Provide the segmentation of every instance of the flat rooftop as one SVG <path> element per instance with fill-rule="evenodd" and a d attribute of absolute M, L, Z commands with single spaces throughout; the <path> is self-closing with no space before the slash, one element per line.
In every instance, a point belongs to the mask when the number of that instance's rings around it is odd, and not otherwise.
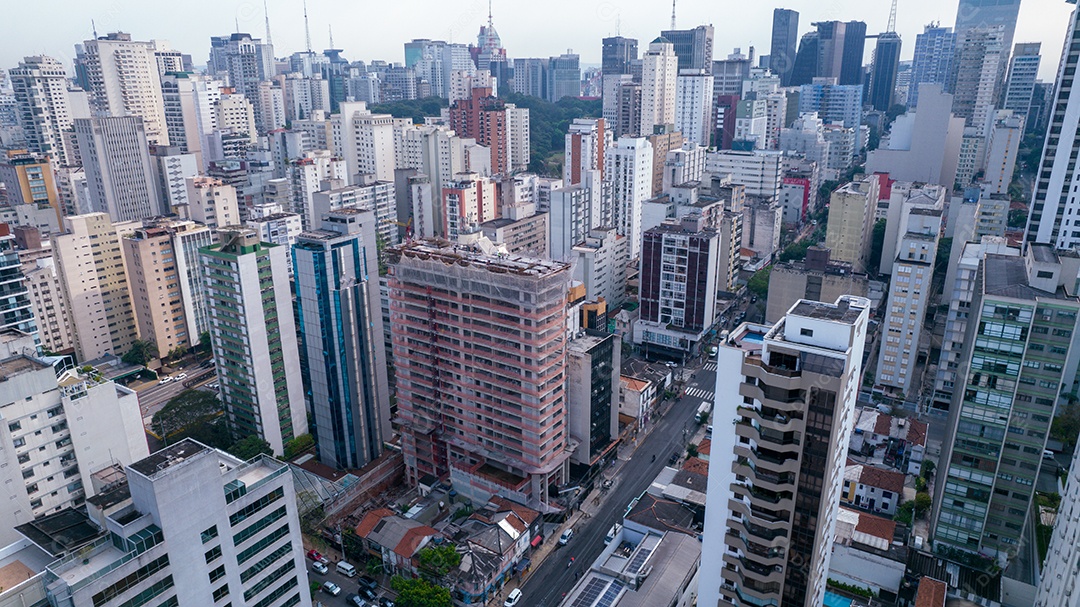
<path fill-rule="evenodd" d="M 59 512 L 41 517 L 31 522 L 16 526 L 16 530 L 40 548 L 54 557 L 59 556 L 88 543 L 101 534 L 100 529 L 93 524 L 85 514 L 72 509 L 66 509 Z"/>
<path fill-rule="evenodd" d="M 203 452 L 208 451 L 208 447 L 190 439 L 186 439 L 180 442 L 156 452 L 141 460 L 131 464 L 129 468 L 149 478 L 153 478 L 165 470 Z"/>
<path fill-rule="evenodd" d="M 521 276 L 542 277 L 551 276 L 570 269 L 570 264 L 566 263 L 513 254 L 487 255 L 465 245 L 456 244 L 437 238 L 403 244 L 388 250 L 393 254 L 407 258 L 439 261 L 448 265 L 471 266 L 488 270 L 495 273 L 515 274 Z"/>
<path fill-rule="evenodd" d="M 248 219 L 248 223 L 265 223 L 265 222 L 281 220 L 293 217 L 299 218 L 299 215 L 294 213 L 287 213 L 284 212 L 280 213 L 276 213 L 262 217 L 250 218 Z"/>
<path fill-rule="evenodd" d="M 984 261 L 983 278 L 983 294 L 1023 299 L 1057 299 L 1075 302 L 1077 298 L 1067 296 L 1060 288 L 1054 293 L 1031 287 L 1024 258 L 991 254 L 987 254 Z"/>
<path fill-rule="evenodd" d="M 838 322 L 846 324 L 853 324 L 861 314 L 863 308 L 850 306 L 848 301 L 843 300 L 838 304 L 832 304 L 801 299 L 789 313 L 808 318 Z"/>
<path fill-rule="evenodd" d="M 21 355 L 0 361 L 0 381 L 28 372 L 45 368 L 51 368 L 47 364 L 24 355 Z"/>
<path fill-rule="evenodd" d="M 5 547 L 0 547 L 0 595 L 5 590 L 13 588 L 45 570 L 48 564 L 54 560 L 52 556 L 28 540 L 23 539 Z"/>

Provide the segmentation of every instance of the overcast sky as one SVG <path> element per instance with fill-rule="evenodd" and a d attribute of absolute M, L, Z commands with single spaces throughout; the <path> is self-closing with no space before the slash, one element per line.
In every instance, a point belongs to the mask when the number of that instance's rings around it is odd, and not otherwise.
<path fill-rule="evenodd" d="M 91 37 L 92 18 L 99 34 L 117 30 L 130 32 L 136 40 L 164 39 L 183 52 L 191 54 L 196 65 L 206 64 L 210 36 L 231 33 L 237 27 L 259 37 L 265 35 L 263 0 L 184 0 L 166 3 L 153 0 L 51 0 L 31 2 L 1 0 L 0 7 L 0 67 L 15 67 L 23 55 L 48 54 L 64 61 L 70 70 L 73 44 Z M 346 0 L 307 0 L 313 49 L 328 47 L 328 25 L 333 25 L 334 42 L 349 60 L 403 61 L 403 43 L 415 37 L 475 43 L 479 26 L 487 20 L 487 0 L 392 0 L 385 2 Z M 602 37 L 618 32 L 646 43 L 670 25 L 671 5 L 662 0 L 494 0 L 494 22 L 510 57 L 552 56 L 570 49 L 580 54 L 583 63 L 599 63 Z M 676 21 L 680 29 L 711 22 L 715 28 L 715 58 L 723 58 L 735 47 L 755 46 L 758 54 L 768 54 L 773 3 L 756 0 L 679 0 Z M 1053 81 L 1072 7 L 1063 0 L 1023 0 L 1015 42 L 1042 41 L 1042 79 Z M 785 0 L 782 6 L 800 11 L 800 34 L 809 30 L 812 20 L 865 20 L 869 33 L 885 30 L 889 14 L 888 0 Z M 932 20 L 951 27 L 955 19 L 957 0 L 900 0 L 897 30 L 903 38 L 903 59 L 911 59 L 916 34 Z M 267 0 L 275 53 L 279 58 L 305 48 L 302 0 Z"/>

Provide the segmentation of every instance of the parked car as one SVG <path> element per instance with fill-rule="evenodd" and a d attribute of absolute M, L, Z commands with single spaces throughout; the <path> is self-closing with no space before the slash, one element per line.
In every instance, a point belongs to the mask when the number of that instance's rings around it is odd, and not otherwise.
<path fill-rule="evenodd" d="M 325 593 L 335 596 L 339 595 L 341 591 L 340 587 L 331 581 L 327 581 L 322 585 L 321 590 Z"/>
<path fill-rule="evenodd" d="M 516 607 L 521 601 L 523 594 L 519 588 L 514 588 L 510 593 L 504 603 L 504 607 Z"/>
<path fill-rule="evenodd" d="M 322 563 L 324 565 L 329 565 L 329 560 L 327 559 L 316 550 L 312 549 L 307 552 L 307 558 L 308 558 L 314 561 Z"/>
<path fill-rule="evenodd" d="M 383 596 L 378 599 L 378 603 L 379 607 L 395 607 L 395 603 L 392 600 L 385 596 Z"/>
<path fill-rule="evenodd" d="M 350 594 L 346 596 L 346 604 L 355 607 L 367 607 L 367 603 L 364 599 L 359 596 L 355 594 Z"/>
<path fill-rule="evenodd" d="M 358 583 L 361 588 L 365 588 L 369 590 L 374 591 L 378 589 L 378 582 L 371 577 L 366 575 L 362 576 L 358 579 Z"/>
<path fill-rule="evenodd" d="M 377 600 L 377 594 L 372 590 L 363 586 L 358 589 L 359 594 L 368 600 L 373 602 Z"/>
<path fill-rule="evenodd" d="M 574 532 L 572 528 L 565 530 L 561 535 L 558 541 L 559 545 L 563 546 L 567 545 L 574 535 Z"/>
<path fill-rule="evenodd" d="M 1053 451 L 1049 450 L 1044 450 L 1042 455 L 1043 459 L 1050 460 L 1054 460 L 1055 458 L 1055 454 Z"/>
<path fill-rule="evenodd" d="M 323 575 L 327 574 L 329 570 L 326 564 L 318 561 L 314 561 L 312 565 L 312 570 L 316 573 Z"/>

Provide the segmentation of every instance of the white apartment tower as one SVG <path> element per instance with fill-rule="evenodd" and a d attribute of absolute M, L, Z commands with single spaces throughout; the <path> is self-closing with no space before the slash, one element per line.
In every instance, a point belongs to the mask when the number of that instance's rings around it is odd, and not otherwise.
<path fill-rule="evenodd" d="M 68 85 L 64 65 L 52 57 L 44 56 L 27 56 L 17 67 L 8 72 L 16 102 L 19 121 L 29 150 L 34 153 L 48 154 L 58 166 L 69 166 L 73 153 L 69 148 L 70 141 L 64 137 L 64 132 L 70 131 L 74 119 L 69 103 Z"/>
<path fill-rule="evenodd" d="M 349 184 L 360 184 L 359 175 L 373 175 L 375 179 L 382 181 L 394 181 L 395 157 L 394 119 L 388 114 L 371 114 L 365 102 L 348 102 L 340 104 L 340 113 L 332 116 L 333 149 L 337 156 L 345 160 Z"/>
<path fill-rule="evenodd" d="M 800 299 L 774 326 L 742 324 L 719 349 L 714 424 L 723 431 L 714 434 L 708 484 L 710 499 L 706 505 L 701 570 L 711 574 L 699 584 L 699 605 L 730 607 L 750 604 L 817 607 L 823 604 L 836 529 L 847 449 L 862 375 L 862 361 L 871 301 L 860 297 L 842 296 L 833 304 Z"/>
<path fill-rule="evenodd" d="M 709 145 L 711 133 L 715 130 L 713 118 L 713 76 L 708 70 L 686 69 L 680 71 L 677 78 L 674 128 L 682 133 L 685 141 L 707 147 Z"/>
<path fill-rule="evenodd" d="M 1080 244 L 1080 193 L 1077 193 L 1078 177 L 1075 164 L 1075 156 L 1080 148 L 1080 93 L 1072 95 L 1075 76 L 1080 59 L 1080 9 L 1074 9 L 1070 21 L 1050 107 L 1055 108 L 1051 118 L 1036 179 L 1025 237 L 1025 241 L 1050 244 L 1058 249 L 1071 249 Z"/>
<path fill-rule="evenodd" d="M 652 135 L 655 125 L 675 124 L 678 67 L 678 58 L 675 53 L 673 44 L 662 36 L 650 43 L 648 50 L 642 55 L 642 70 L 641 117 L 638 129 L 639 136 L 647 136 Z"/>
<path fill-rule="evenodd" d="M 100 539 L 80 549 L 77 558 L 58 559 L 46 568 L 45 585 L 57 604 L 117 607 L 124 605 L 258 605 L 264 607 L 312 607 L 293 481 L 288 465 L 263 454 L 246 462 L 188 438 L 126 466 L 126 483 L 118 480 L 108 499 L 89 507 L 89 521 L 105 532 Z"/>
<path fill-rule="evenodd" d="M 621 137 L 605 155 L 606 160 L 605 179 L 612 184 L 613 208 L 613 217 L 616 230 L 630 240 L 630 259 L 636 259 L 640 255 L 642 236 L 642 204 L 651 197 L 653 170 L 653 151 L 651 143 L 645 138 Z M 672 61 L 675 61 L 672 50 Z"/>
<path fill-rule="evenodd" d="M 284 443 L 307 431 L 307 424 L 300 370 L 299 352 L 285 247 L 260 242 L 258 232 L 249 228 L 237 227 L 219 231 L 219 243 L 201 249 L 201 259 L 206 282 L 211 339 L 220 385 L 220 396 L 232 427 L 242 436 L 255 435 L 268 442 L 274 453 L 282 453 Z"/>
<path fill-rule="evenodd" d="M 1003 100 L 1002 109 L 1010 110 L 1026 119 L 1031 108 L 1032 99 L 1041 61 L 1041 43 L 1017 43 L 1010 61 L 1009 74 Z"/>
<path fill-rule="evenodd" d="M 93 210 L 105 213 L 115 222 L 131 221 L 166 214 L 157 185 L 157 181 L 147 145 L 147 131 L 143 119 L 138 116 L 116 116 L 74 120 L 74 126 Z"/>
<path fill-rule="evenodd" d="M 566 186 L 580 185 L 585 182 L 590 171 L 600 171 L 602 177 L 605 161 L 605 152 L 612 144 L 613 139 L 604 119 L 580 118 L 572 122 L 565 137 L 565 146 L 563 180 Z"/>
<path fill-rule="evenodd" d="M 168 145 L 169 141 L 164 112 L 161 85 L 155 54 L 155 44 L 151 42 L 132 41 L 130 34 L 117 32 L 94 40 L 88 40 L 83 43 L 85 75 L 88 82 L 91 105 L 97 111 L 109 116 L 139 116 L 144 120 L 147 142 L 157 145 Z"/>
<path fill-rule="evenodd" d="M 117 228 L 103 212 L 64 217 L 65 233 L 53 238 L 54 257 L 61 286 L 71 318 L 76 356 L 79 361 L 91 360 L 109 354 L 121 356 L 129 351 L 138 334 L 130 296 L 124 258 Z"/>

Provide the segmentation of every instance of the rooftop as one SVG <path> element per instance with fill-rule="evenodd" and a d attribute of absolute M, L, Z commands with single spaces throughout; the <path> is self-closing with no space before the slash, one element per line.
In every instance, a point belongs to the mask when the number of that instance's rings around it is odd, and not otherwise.
<path fill-rule="evenodd" d="M 129 468 L 149 478 L 153 478 L 165 470 L 210 449 L 204 445 L 191 439 L 185 439 L 180 442 L 156 452 L 141 460 L 131 464 Z"/>
<path fill-rule="evenodd" d="M 7 590 L 11 589 L 42 572 L 54 558 L 29 540 L 23 539 L 5 547 L 0 547 L 0 596 Z"/>
<path fill-rule="evenodd" d="M 1020 257 L 987 254 L 984 259 L 983 280 L 983 294 L 1022 299 L 1054 298 L 1075 300 L 1075 298 L 1067 297 L 1060 291 L 1053 293 L 1034 288 L 1030 286 L 1025 260 Z"/>
<path fill-rule="evenodd" d="M 298 220 L 300 219 L 300 215 L 293 213 L 287 213 L 283 212 L 281 213 L 276 213 L 261 217 L 253 217 L 248 219 L 248 223 L 263 223 L 273 221 L 286 219 L 294 217 Z"/>
<path fill-rule="evenodd" d="M 947 593 L 947 585 L 943 582 L 928 576 L 923 576 L 919 581 L 918 591 L 915 602 L 915 607 L 944 607 Z"/>
<path fill-rule="evenodd" d="M 449 266 L 478 267 L 495 273 L 537 277 L 549 277 L 570 269 L 570 264 L 513 254 L 486 255 L 470 247 L 438 239 L 428 239 L 415 241 L 387 249 L 395 263 L 404 258 L 439 261 Z"/>
<path fill-rule="evenodd" d="M 17 531 L 40 548 L 54 557 L 59 556 L 88 543 L 100 535 L 100 530 L 89 519 L 85 514 L 71 509 L 66 509 L 59 512 L 41 517 L 31 522 L 16 526 Z"/>
<path fill-rule="evenodd" d="M 624 519 L 633 521 L 651 529 L 663 532 L 670 531 L 676 531 L 696 536 L 696 532 L 691 530 L 695 513 L 683 505 L 674 501 L 659 498 L 645 492 L 637 501 Z"/>
<path fill-rule="evenodd" d="M 859 307 L 851 307 L 849 299 L 841 299 L 838 303 L 834 304 L 813 301 L 804 299 L 799 301 L 791 311 L 791 314 L 808 318 L 851 324 L 855 323 L 859 317 L 863 308 Z"/>
<path fill-rule="evenodd" d="M 41 361 L 28 357 L 30 356 L 21 355 L 0 361 L 0 381 L 31 371 L 50 367 Z"/>

